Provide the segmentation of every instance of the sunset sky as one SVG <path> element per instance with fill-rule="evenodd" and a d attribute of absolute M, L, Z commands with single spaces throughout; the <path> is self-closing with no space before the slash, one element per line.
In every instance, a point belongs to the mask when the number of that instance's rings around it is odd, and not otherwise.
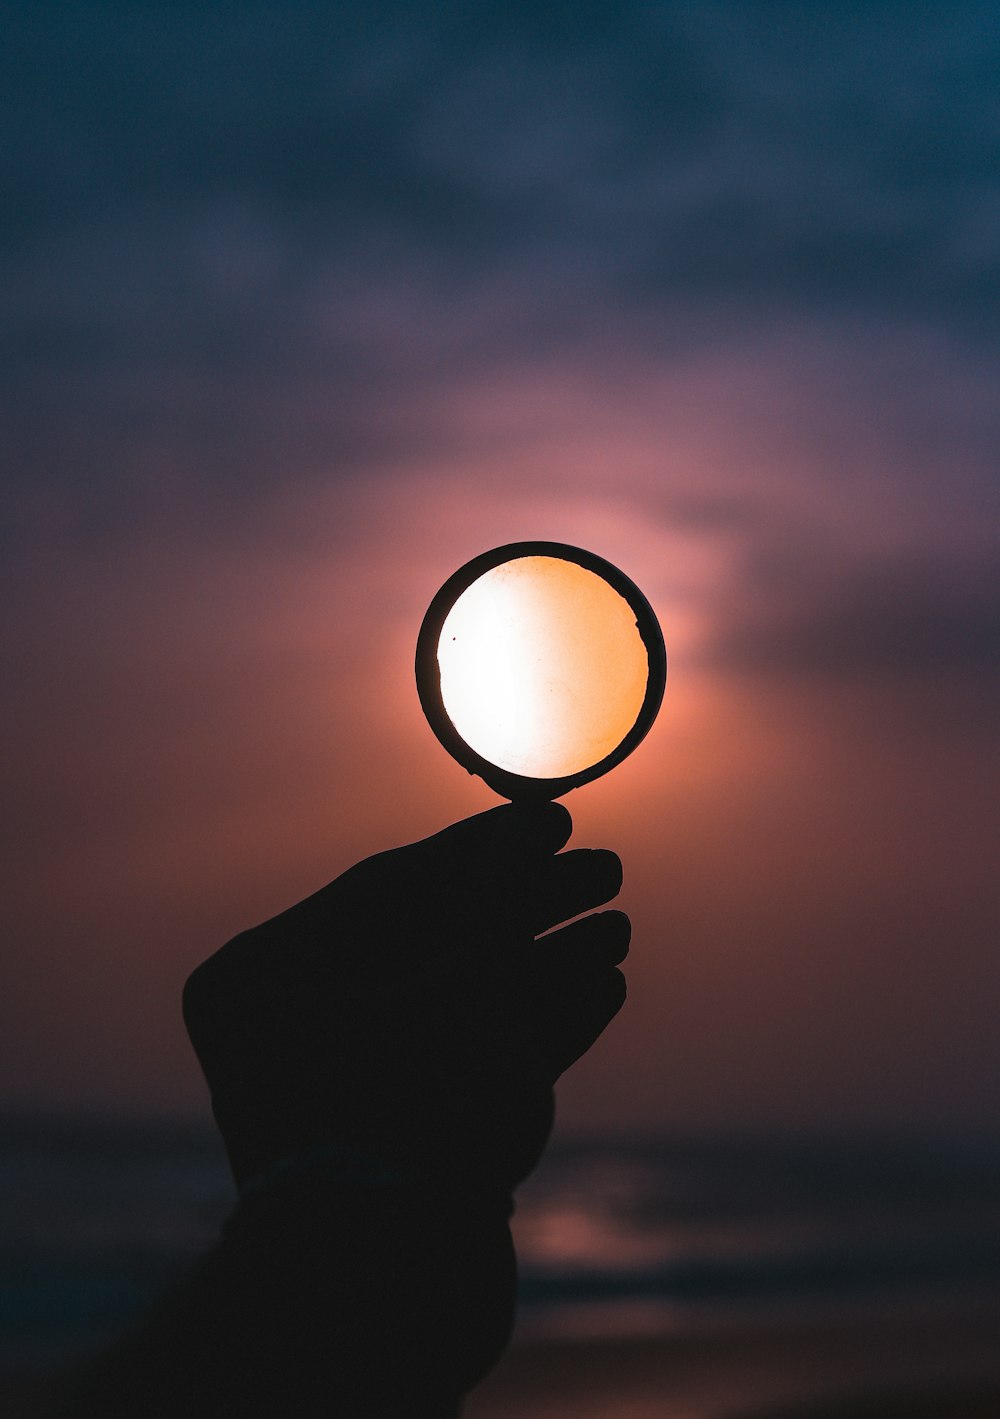
<path fill-rule="evenodd" d="M 412 653 L 423 611 L 441 582 L 469 557 L 506 540 L 548 538 L 584 545 L 625 569 L 658 610 L 671 662 L 663 710 L 653 733 L 624 766 L 568 798 L 578 842 L 620 851 L 634 936 L 627 1009 L 561 1089 L 564 1129 L 975 1128 L 1000 1127 L 1000 476 L 1000 25 L 991 3 L 381 4 L 20 4 L 3 7 L 0 255 L 3 529 L 4 942 L 2 1104 L 204 1114 L 204 1091 L 180 1023 L 179 990 L 188 971 L 232 934 L 295 901 L 367 853 L 424 835 L 498 800 L 447 757 L 420 716 Z"/>

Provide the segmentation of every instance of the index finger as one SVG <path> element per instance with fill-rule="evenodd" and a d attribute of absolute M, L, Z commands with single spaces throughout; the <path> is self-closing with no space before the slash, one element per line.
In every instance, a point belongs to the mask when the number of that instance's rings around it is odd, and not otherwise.
<path fill-rule="evenodd" d="M 536 803 L 508 803 L 453 824 L 413 846 L 435 853 L 440 853 L 456 862 L 488 859 L 514 867 L 527 860 L 554 855 L 565 845 L 572 833 L 572 820 L 567 808 L 556 802 L 543 801 Z"/>
<path fill-rule="evenodd" d="M 428 899 L 446 902 L 448 919 L 471 938 L 491 939 L 512 929 L 530 939 L 535 933 L 532 927 L 540 886 L 572 832 L 572 820 L 564 806 L 546 801 L 534 804 L 507 804 L 457 823 L 408 849 L 407 872 L 420 879 Z"/>

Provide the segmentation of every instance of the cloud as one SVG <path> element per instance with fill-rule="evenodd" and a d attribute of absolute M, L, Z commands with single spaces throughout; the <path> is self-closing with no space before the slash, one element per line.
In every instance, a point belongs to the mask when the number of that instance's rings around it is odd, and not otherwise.
<path fill-rule="evenodd" d="M 1000 673 L 1000 591 L 992 562 L 956 564 L 931 555 L 895 557 L 861 565 L 809 564 L 800 559 L 756 569 L 767 586 L 769 606 L 754 611 L 750 597 L 741 605 L 735 596 L 718 622 L 724 629 L 712 649 L 712 662 L 729 670 L 750 669 L 758 673 L 792 673 L 830 677 L 927 680 L 946 674 L 996 678 Z"/>
<path fill-rule="evenodd" d="M 614 298 L 784 300 L 809 307 L 854 298 L 929 310 L 939 319 L 972 320 L 974 294 L 995 288 L 993 158 L 999 134 L 992 94 L 996 42 L 989 7 L 873 6 L 845 16 L 829 8 L 604 4 L 562 10 L 558 7 L 391 6 L 349 11 L 341 5 L 183 11 L 126 5 L 10 7 L 4 59 L 13 133 L 0 157 L 8 198 L 7 249 L 143 212 L 166 224 L 163 246 L 187 260 L 170 233 L 171 219 L 227 202 L 286 230 L 303 264 L 330 250 L 353 258 L 380 245 L 383 260 L 414 253 L 461 285 L 532 251 L 548 261 L 590 258 L 578 291 Z"/>
<path fill-rule="evenodd" d="M 3 416 L 10 558 L 59 559 L 76 538 L 98 545 L 161 536 L 179 549 L 283 527 L 278 506 L 335 505 L 349 525 L 363 484 L 419 505 L 439 486 L 538 494 L 564 506 L 613 503 L 675 550 L 679 533 L 697 550 L 662 591 L 703 605 L 706 657 L 762 665 L 918 661 L 921 657 L 986 658 L 993 617 L 987 562 L 996 443 L 998 212 L 991 192 L 998 119 L 993 99 L 994 30 L 990 6 L 754 7 L 736 6 L 418 7 L 174 8 L 13 5 L 3 60 L 14 122 L 0 164 L 17 216 L 0 237 L 0 329 L 13 398 Z"/>

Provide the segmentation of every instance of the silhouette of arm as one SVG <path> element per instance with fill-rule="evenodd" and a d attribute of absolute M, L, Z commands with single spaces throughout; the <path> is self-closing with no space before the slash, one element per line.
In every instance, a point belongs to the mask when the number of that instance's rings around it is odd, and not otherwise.
<path fill-rule="evenodd" d="M 462 1395 L 496 1362 L 508 1339 L 514 1315 L 515 1265 L 508 1224 L 514 1188 L 538 1162 L 552 1126 L 554 1081 L 597 1037 L 625 1000 L 619 963 L 628 948 L 629 923 L 620 911 L 590 913 L 618 893 L 621 866 L 612 852 L 563 851 L 572 823 L 559 804 L 499 807 L 410 846 L 366 860 L 296 907 L 236 938 L 194 972 L 185 989 L 185 1020 L 207 1080 L 241 1200 L 217 1247 L 136 1333 L 95 1369 L 67 1412 L 164 1416 L 210 1414 L 329 1415 L 441 1419 L 457 1414 Z"/>

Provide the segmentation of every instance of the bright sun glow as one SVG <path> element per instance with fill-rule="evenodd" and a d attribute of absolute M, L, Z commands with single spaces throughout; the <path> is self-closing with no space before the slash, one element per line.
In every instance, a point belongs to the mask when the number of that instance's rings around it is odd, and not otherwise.
<path fill-rule="evenodd" d="M 628 602 L 601 577 L 575 563 L 546 555 L 519 558 L 491 569 L 469 586 L 456 601 L 442 627 L 438 648 L 442 696 L 446 712 L 463 740 L 487 761 L 508 772 L 532 778 L 557 778 L 576 773 L 600 761 L 615 749 L 635 723 L 644 700 L 648 671 L 647 653 Z"/>

